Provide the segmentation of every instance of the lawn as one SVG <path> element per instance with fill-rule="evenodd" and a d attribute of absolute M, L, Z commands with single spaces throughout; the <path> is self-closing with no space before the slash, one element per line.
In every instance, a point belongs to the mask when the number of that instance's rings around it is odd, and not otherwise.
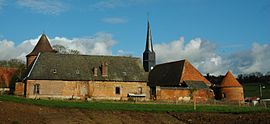
<path fill-rule="evenodd" d="M 30 104 L 44 106 L 62 108 L 77 108 L 82 109 L 103 110 L 114 110 L 135 111 L 139 111 L 160 112 L 192 112 L 196 111 L 193 108 L 193 104 L 168 104 L 146 103 L 144 104 L 140 103 L 126 102 L 104 101 L 73 101 L 51 100 L 40 100 L 28 99 L 19 97 L 11 96 L 0 96 L 0 101 L 9 101 L 27 104 Z M 208 105 L 200 104 L 202 105 L 197 105 L 197 109 L 196 112 L 216 112 L 233 113 L 237 113 L 258 112 L 270 112 L 270 108 L 266 109 L 262 107 L 254 107 L 242 106 L 240 107 L 236 105 Z"/>

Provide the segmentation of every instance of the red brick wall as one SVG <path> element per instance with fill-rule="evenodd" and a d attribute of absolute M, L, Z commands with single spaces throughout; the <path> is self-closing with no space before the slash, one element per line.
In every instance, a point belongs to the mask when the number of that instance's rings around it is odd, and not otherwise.
<path fill-rule="evenodd" d="M 35 62 L 34 61 L 37 56 L 28 56 L 27 59 L 27 67 L 33 63 L 31 62 Z"/>
<path fill-rule="evenodd" d="M 15 89 L 14 94 L 18 96 L 23 96 L 24 94 L 24 83 L 20 82 L 17 82 L 15 86 Z"/>
<path fill-rule="evenodd" d="M 242 101 L 243 103 L 244 99 L 244 95 L 243 88 L 241 87 L 225 87 L 221 88 L 221 93 L 226 95 L 222 95 L 224 100 L 227 101 L 231 102 L 235 102 Z"/>
<path fill-rule="evenodd" d="M 213 98 L 213 96 L 208 89 L 196 90 L 193 91 L 188 89 L 171 89 L 161 88 L 157 87 L 156 95 L 156 99 L 159 100 L 180 101 L 185 101 L 189 99 L 191 100 L 194 97 L 196 97 L 197 101 L 206 101 Z"/>

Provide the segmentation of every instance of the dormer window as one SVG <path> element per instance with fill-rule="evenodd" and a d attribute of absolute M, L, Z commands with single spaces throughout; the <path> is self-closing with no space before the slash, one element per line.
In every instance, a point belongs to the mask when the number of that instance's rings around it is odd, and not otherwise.
<path fill-rule="evenodd" d="M 54 67 L 54 69 L 52 69 L 52 71 L 55 75 L 57 72 L 57 71 Z"/>
<path fill-rule="evenodd" d="M 93 74 L 94 76 L 98 76 L 98 69 L 99 68 L 95 67 L 93 69 Z"/>
<path fill-rule="evenodd" d="M 79 75 L 80 73 L 80 72 L 77 68 L 76 70 L 76 74 Z"/>

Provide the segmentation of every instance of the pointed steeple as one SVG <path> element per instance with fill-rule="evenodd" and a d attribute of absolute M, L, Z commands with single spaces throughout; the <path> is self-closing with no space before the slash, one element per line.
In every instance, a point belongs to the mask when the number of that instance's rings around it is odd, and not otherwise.
<path fill-rule="evenodd" d="M 150 20 L 148 16 L 147 32 L 146 43 L 145 51 L 147 51 L 154 52 L 152 42 L 151 30 L 150 25 Z"/>
<path fill-rule="evenodd" d="M 150 25 L 150 20 L 148 16 L 147 26 L 147 30 L 146 43 L 145 50 L 143 54 L 143 65 L 146 72 L 150 72 L 153 67 L 154 67 L 156 62 L 155 59 L 155 53 L 153 49 L 152 40 Z"/>

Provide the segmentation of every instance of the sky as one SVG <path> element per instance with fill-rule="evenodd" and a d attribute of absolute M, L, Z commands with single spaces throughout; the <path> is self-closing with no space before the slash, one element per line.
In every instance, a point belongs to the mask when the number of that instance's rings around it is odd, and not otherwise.
<path fill-rule="evenodd" d="M 229 69 L 235 74 L 258 72 L 267 73 L 270 69 L 270 0 L 162 0 L 0 0 L 0 60 L 5 60 L 15 58 L 25 60 L 25 56 L 33 49 L 41 34 L 45 33 L 48 37 L 52 45 L 60 44 L 70 49 L 74 49 L 79 50 L 82 54 L 97 55 L 109 55 L 132 56 L 141 58 L 145 47 L 147 20 L 149 15 L 150 20 L 153 43 L 158 64 L 173 61 L 185 59 L 189 60 L 200 72 L 204 74 L 208 73 L 217 75 L 221 74 L 224 75 Z"/>

